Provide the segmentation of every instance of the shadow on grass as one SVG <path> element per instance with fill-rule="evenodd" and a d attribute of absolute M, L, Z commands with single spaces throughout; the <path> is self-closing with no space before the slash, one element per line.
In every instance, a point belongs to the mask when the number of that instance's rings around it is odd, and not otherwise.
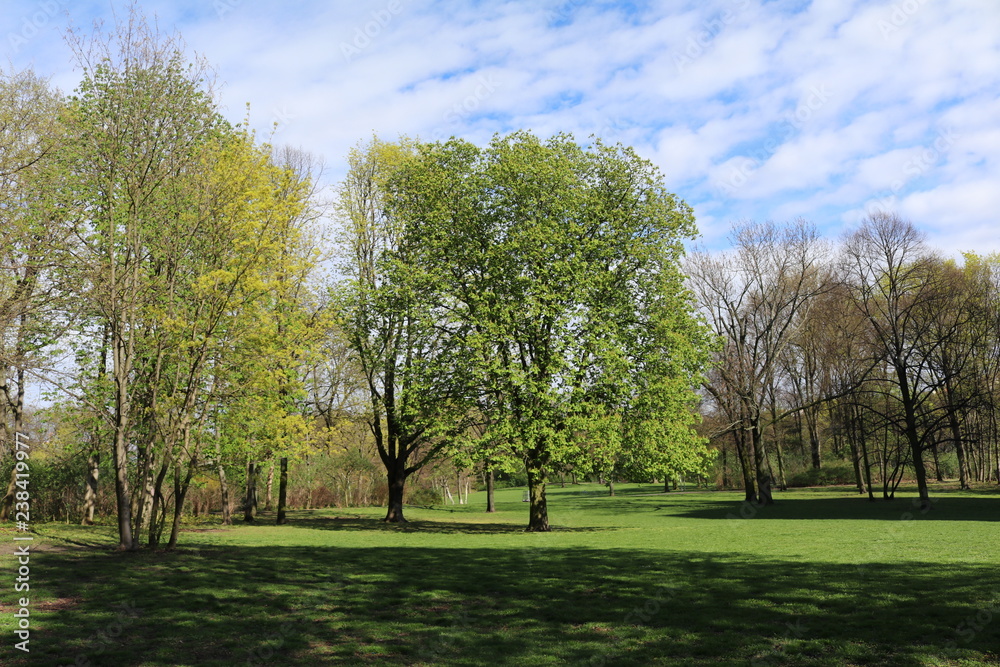
<path fill-rule="evenodd" d="M 942 494 L 932 497 L 932 510 L 921 511 L 915 497 L 902 497 L 891 500 L 868 501 L 867 496 L 836 498 L 782 498 L 780 493 L 775 493 L 775 504 L 770 506 L 758 506 L 742 501 L 742 494 L 732 493 L 725 499 L 713 495 L 697 498 L 666 494 L 653 498 L 605 498 L 602 503 L 591 499 L 566 499 L 568 505 L 576 504 L 577 508 L 596 513 L 666 512 L 674 516 L 701 519 L 725 519 L 742 518 L 796 520 L 875 520 L 898 521 L 902 519 L 917 518 L 928 521 L 960 521 L 993 522 L 1000 521 L 1000 497 L 992 498 L 964 497 L 957 494 Z"/>
<path fill-rule="evenodd" d="M 288 525 L 304 528 L 337 531 L 377 531 L 443 534 L 476 534 L 485 535 L 524 533 L 526 529 L 525 523 L 493 523 L 459 522 L 452 520 L 409 520 L 404 523 L 386 523 L 380 519 L 360 516 L 314 516 L 289 513 Z M 594 532 L 613 530 L 609 527 L 572 527 L 554 526 L 553 530 L 561 532 Z"/>
<path fill-rule="evenodd" d="M 193 545 L 174 553 L 52 552 L 39 555 L 32 572 L 50 594 L 75 604 L 34 617 L 30 659 L 14 665 L 212 665 L 523 665 L 527 664 L 618 665 L 938 665 L 945 655 L 973 661 L 961 664 L 993 664 L 1000 641 L 1000 579 L 994 567 L 957 565 L 916 568 L 909 564 L 828 565 L 774 560 L 752 561 L 734 554 L 705 554 L 615 549 L 537 547 L 480 549 L 447 548 L 229 547 Z"/>

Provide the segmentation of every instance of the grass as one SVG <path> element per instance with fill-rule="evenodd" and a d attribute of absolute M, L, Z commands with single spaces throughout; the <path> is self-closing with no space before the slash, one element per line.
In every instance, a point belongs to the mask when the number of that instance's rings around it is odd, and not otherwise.
<path fill-rule="evenodd" d="M 289 526 L 260 525 L 186 530 L 176 553 L 115 553 L 112 526 L 40 525 L 31 560 L 31 661 L 13 650 L 13 593 L 7 581 L 0 616 L 0 665 L 37 665 L 569 665 L 1000 665 L 1000 494 L 988 488 L 976 493 L 937 489 L 937 507 L 922 515 L 907 498 L 870 503 L 842 489 L 779 493 L 777 506 L 759 509 L 741 505 L 741 494 L 705 492 L 661 494 L 657 487 L 622 486 L 613 498 L 597 485 L 550 488 L 551 534 L 524 533 L 527 511 L 519 489 L 498 492 L 498 513 L 483 514 L 484 494 L 474 494 L 469 507 L 408 508 L 409 525 L 384 526 L 381 508 L 292 512 Z M 0 533 L 4 573 L 13 581 L 12 531 Z"/>

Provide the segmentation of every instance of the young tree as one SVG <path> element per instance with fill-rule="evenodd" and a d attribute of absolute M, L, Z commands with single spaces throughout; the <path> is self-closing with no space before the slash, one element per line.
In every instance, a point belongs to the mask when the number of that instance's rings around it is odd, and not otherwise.
<path fill-rule="evenodd" d="M 659 452 L 650 468 L 658 468 L 665 449 L 675 447 L 675 458 L 699 459 L 705 443 L 692 433 L 694 389 L 706 357 L 708 334 L 694 314 L 679 268 L 683 240 L 696 233 L 691 209 L 664 190 L 657 169 L 627 148 L 599 143 L 585 149 L 565 134 L 543 141 L 523 131 L 495 139 L 483 150 L 459 140 L 421 146 L 419 157 L 406 163 L 391 184 L 391 210 L 415 239 L 411 265 L 433 304 L 437 328 L 458 344 L 453 369 L 468 374 L 479 411 L 487 411 L 486 443 L 500 445 L 489 454 L 514 456 L 525 465 L 530 489 L 529 531 L 549 531 L 545 490 L 550 472 L 568 466 L 596 470 L 604 469 L 619 452 L 647 448 Z"/>

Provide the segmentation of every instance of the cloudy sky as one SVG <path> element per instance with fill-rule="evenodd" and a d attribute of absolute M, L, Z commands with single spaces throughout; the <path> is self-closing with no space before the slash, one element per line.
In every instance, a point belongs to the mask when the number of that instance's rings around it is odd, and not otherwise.
<path fill-rule="evenodd" d="M 180 32 L 191 52 L 202 55 L 216 68 L 224 111 L 233 120 L 243 119 L 249 102 L 254 126 L 265 129 L 280 123 L 273 142 L 300 146 L 325 158 L 331 183 L 342 177 L 347 149 L 376 132 L 385 139 L 402 134 L 432 140 L 456 135 L 483 144 L 495 133 L 527 128 L 542 136 L 566 130 L 582 141 L 592 134 L 629 144 L 658 165 L 668 188 L 694 206 L 706 246 L 723 248 L 732 221 L 806 218 L 835 238 L 875 208 L 896 210 L 926 231 L 932 243 L 947 252 L 1000 250 L 1000 0 L 745 0 L 675 1 L 493 0 L 300 0 L 140 0 L 138 4 L 165 29 Z M 63 37 L 69 23 L 88 31 L 96 19 L 113 25 L 113 3 L 122 15 L 125 4 L 106 0 L 5 0 L 0 22 L 3 68 L 30 66 L 69 93 L 80 79 Z"/>

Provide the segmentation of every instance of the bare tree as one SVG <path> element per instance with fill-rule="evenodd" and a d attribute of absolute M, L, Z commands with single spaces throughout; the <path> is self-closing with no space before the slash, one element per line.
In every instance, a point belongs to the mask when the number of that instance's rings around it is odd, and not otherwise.
<path fill-rule="evenodd" d="M 732 238 L 735 248 L 732 252 L 714 254 L 694 253 L 686 264 L 690 284 L 710 324 L 723 341 L 716 368 L 705 388 L 727 414 L 736 435 L 737 447 L 743 467 L 747 501 L 762 504 L 772 504 L 772 481 L 764 438 L 765 410 L 769 403 L 768 389 L 779 373 L 781 356 L 802 325 L 815 296 L 827 289 L 826 247 L 810 224 L 800 220 L 788 225 L 747 223 L 734 228 Z M 751 486 L 751 479 L 756 481 L 756 492 Z M 747 469 L 753 464 L 753 476 Z"/>
<path fill-rule="evenodd" d="M 935 392 L 941 384 L 933 375 L 930 362 L 943 340 L 930 314 L 943 305 L 946 292 L 937 268 L 938 260 L 927 250 L 922 236 L 912 224 L 891 213 L 878 212 L 868 217 L 845 241 L 842 261 L 846 282 L 855 306 L 867 322 L 875 346 L 876 360 L 884 366 L 891 391 L 885 391 L 886 405 L 882 417 L 905 439 L 917 482 L 921 508 L 927 510 L 930 506 L 923 452 L 931 446 L 935 425 L 922 419 L 933 406 Z M 898 418 L 890 407 L 898 402 Z"/>

